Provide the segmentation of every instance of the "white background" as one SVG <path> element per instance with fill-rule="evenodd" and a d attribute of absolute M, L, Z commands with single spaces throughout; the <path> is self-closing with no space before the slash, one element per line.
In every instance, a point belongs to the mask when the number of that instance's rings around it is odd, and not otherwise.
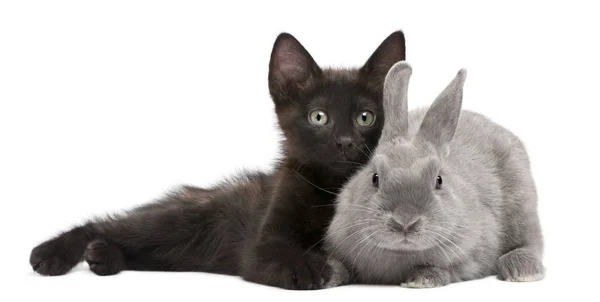
<path fill-rule="evenodd" d="M 276 300 L 325 299 L 397 301 L 450 299 L 513 300 L 566 296 L 586 301 L 599 298 L 592 290 L 598 280 L 598 222 L 600 170 L 598 164 L 599 98 L 600 60 L 598 8 L 593 7 L 593 1 L 535 2 L 484 1 L 458 2 L 403 1 L 323 2 L 298 1 L 265 3 L 220 1 L 218 5 L 194 1 L 20 1 L 3 1 L 0 5 L 0 166 L 1 238 L 0 295 L 19 295 L 5 301 L 18 301 L 35 298 L 47 301 L 158 300 L 270 299 Z M 155 273 L 125 272 L 113 277 L 96 277 L 83 265 L 63 277 L 43 277 L 33 273 L 28 263 L 29 252 L 36 244 L 92 215 L 121 210 L 149 201 L 179 183 L 207 185 L 242 168 L 268 169 L 278 150 L 277 130 L 267 87 L 268 58 L 276 35 L 284 31 L 294 34 L 322 66 L 360 66 L 385 37 L 398 28 L 405 31 L 407 42 L 407 59 L 415 69 L 411 80 L 410 107 L 428 105 L 462 66 L 469 70 L 463 107 L 484 113 L 521 136 L 529 150 L 539 193 L 539 209 L 546 240 L 547 279 L 538 283 L 512 284 L 491 278 L 429 290 L 413 290 L 396 287 L 353 286 L 314 292 L 289 292 L 246 283 L 237 278 L 197 273 Z"/>

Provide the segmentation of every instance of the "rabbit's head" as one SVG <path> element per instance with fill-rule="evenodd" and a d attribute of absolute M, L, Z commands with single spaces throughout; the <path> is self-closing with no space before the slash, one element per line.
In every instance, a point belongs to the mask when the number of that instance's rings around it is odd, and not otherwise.
<path fill-rule="evenodd" d="M 455 197 L 457 183 L 445 164 L 449 154 L 449 146 L 457 127 L 461 109 L 462 89 L 466 76 L 466 70 L 460 70 L 454 79 L 436 99 L 423 118 L 418 128 L 409 131 L 409 118 L 421 118 L 413 116 L 409 117 L 407 102 L 407 89 L 412 70 L 409 64 L 401 62 L 393 66 L 387 75 L 384 86 L 384 128 L 378 145 L 369 163 L 356 174 L 346 185 L 338 197 L 337 213 L 327 233 L 328 240 L 332 246 L 340 245 L 343 240 L 358 242 L 356 249 L 363 248 L 368 245 L 375 245 L 381 249 L 397 251 L 421 251 L 439 246 L 440 242 L 445 242 L 442 238 L 452 236 L 452 227 L 466 210 L 461 207 L 461 200 Z"/>

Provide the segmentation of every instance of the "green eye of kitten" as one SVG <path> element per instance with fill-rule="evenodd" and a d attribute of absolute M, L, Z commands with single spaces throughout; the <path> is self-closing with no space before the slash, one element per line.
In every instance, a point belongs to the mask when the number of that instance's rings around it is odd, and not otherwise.
<path fill-rule="evenodd" d="M 313 110 L 309 115 L 309 120 L 312 124 L 317 125 L 323 125 L 327 124 L 328 120 L 328 117 L 325 111 L 321 110 Z"/>
<path fill-rule="evenodd" d="M 357 116 L 356 120 L 358 124 L 358 125 L 366 127 L 370 126 L 374 123 L 375 119 L 375 117 L 373 113 L 369 111 L 363 111 Z"/>

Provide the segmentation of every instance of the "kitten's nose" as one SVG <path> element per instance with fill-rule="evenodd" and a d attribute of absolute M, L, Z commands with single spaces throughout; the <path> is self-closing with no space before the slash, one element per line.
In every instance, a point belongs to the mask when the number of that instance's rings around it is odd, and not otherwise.
<path fill-rule="evenodd" d="M 406 235 L 408 232 L 413 231 L 421 222 L 421 218 L 417 219 L 411 223 L 407 224 L 403 224 L 401 223 L 397 220 L 393 218 L 390 219 L 390 224 L 392 228 L 393 229 Z"/>
<path fill-rule="evenodd" d="M 344 136 L 337 138 L 336 142 L 338 147 L 339 148 L 343 151 L 347 151 L 349 149 L 353 146 L 353 141 L 351 137 L 347 136 Z"/>

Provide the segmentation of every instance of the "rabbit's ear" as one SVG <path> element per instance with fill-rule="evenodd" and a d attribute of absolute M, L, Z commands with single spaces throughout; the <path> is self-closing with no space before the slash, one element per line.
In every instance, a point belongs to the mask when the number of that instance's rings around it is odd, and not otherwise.
<path fill-rule="evenodd" d="M 384 125 L 379 143 L 390 141 L 397 137 L 406 137 L 408 133 L 408 121 L 407 94 L 409 82 L 412 72 L 412 67 L 407 63 L 402 61 L 395 64 L 386 75 L 383 94 L 384 120 Z"/>
<path fill-rule="evenodd" d="M 463 88 L 466 77 L 466 69 L 461 69 L 453 80 L 442 92 L 436 99 L 427 112 L 419 129 L 418 136 L 434 144 L 440 151 L 444 151 L 451 141 L 457 128 L 462 104 Z"/>

